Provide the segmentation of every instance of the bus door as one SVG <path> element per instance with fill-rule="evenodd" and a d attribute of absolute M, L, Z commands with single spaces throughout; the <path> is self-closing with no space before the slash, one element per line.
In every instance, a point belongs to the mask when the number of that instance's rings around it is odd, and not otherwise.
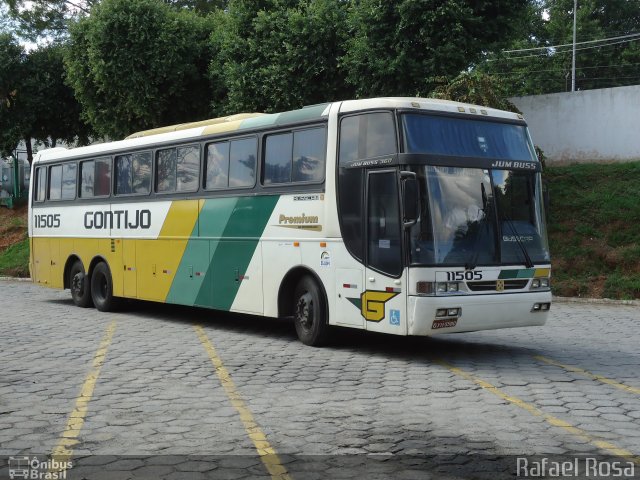
<path fill-rule="evenodd" d="M 366 253 L 365 290 L 362 295 L 362 313 L 366 321 L 366 330 L 402 334 L 407 333 L 405 279 L 403 275 L 402 246 L 402 222 L 400 208 L 398 171 L 393 169 L 367 171 L 366 206 Z"/>

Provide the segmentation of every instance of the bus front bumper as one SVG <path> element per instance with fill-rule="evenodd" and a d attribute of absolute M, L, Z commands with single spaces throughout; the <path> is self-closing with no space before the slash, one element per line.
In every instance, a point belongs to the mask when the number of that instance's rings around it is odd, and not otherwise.
<path fill-rule="evenodd" d="M 544 325 L 550 312 L 543 306 L 536 310 L 534 305 L 551 304 L 551 291 L 512 294 L 472 295 L 465 295 L 434 297 L 410 296 L 408 302 L 408 335 L 428 336 L 444 333 L 466 332 L 493 329 Z M 460 309 L 459 316 L 436 316 L 438 310 Z"/>

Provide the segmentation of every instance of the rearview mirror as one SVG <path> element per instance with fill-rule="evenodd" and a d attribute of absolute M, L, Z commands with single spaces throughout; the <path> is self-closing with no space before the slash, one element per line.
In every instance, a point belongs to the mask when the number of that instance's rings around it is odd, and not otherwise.
<path fill-rule="evenodd" d="M 401 172 L 402 180 L 403 212 L 403 223 L 405 228 L 413 226 L 419 218 L 420 210 L 419 185 L 414 172 Z"/>

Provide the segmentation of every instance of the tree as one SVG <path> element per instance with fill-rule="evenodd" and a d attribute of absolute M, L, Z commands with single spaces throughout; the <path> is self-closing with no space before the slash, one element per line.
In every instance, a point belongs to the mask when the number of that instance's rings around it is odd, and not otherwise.
<path fill-rule="evenodd" d="M 351 96 L 353 91 L 346 84 L 344 71 L 339 68 L 338 60 L 344 53 L 343 48 L 346 36 L 346 10 L 344 2 L 337 0 L 231 0 L 223 19 L 225 26 L 212 37 L 212 44 L 216 53 L 210 67 L 210 74 L 213 84 L 225 86 L 221 94 L 227 93 L 226 104 L 218 104 L 216 110 L 225 112 L 252 111 L 279 111 Z"/>
<path fill-rule="evenodd" d="M 26 144 L 28 157 L 31 163 L 31 139 L 52 147 L 60 141 L 70 144 L 88 144 L 92 129 L 81 119 L 81 106 L 75 98 L 72 90 L 65 82 L 65 73 L 63 59 L 63 46 L 56 44 L 44 46 L 27 54 L 24 66 L 24 76 L 21 81 L 22 93 L 18 99 L 17 107 L 23 120 L 23 138 Z"/>
<path fill-rule="evenodd" d="M 70 43 L 66 57 L 68 80 L 84 110 L 84 116 L 99 133 L 117 139 L 138 130 L 206 118 L 209 114 L 210 90 L 206 74 L 209 56 L 209 37 L 213 28 L 211 20 L 189 11 L 177 11 L 159 0 L 104 0 L 94 7 L 90 16 L 81 19 L 70 27 Z"/>
<path fill-rule="evenodd" d="M 32 162 L 31 139 L 53 147 L 60 140 L 70 143 L 87 143 L 91 131 L 80 118 L 80 106 L 73 96 L 71 89 L 64 82 L 64 68 L 62 58 L 62 47 L 55 44 L 41 47 L 26 54 L 18 44 L 8 36 L 4 36 L 0 41 L 0 58 L 1 66 L 0 94 L 3 99 L 0 109 L 0 146 L 3 154 L 8 155 L 15 149 L 20 140 L 24 140 L 27 150 L 28 161 Z"/>
<path fill-rule="evenodd" d="M 16 115 L 16 105 L 23 68 L 25 54 L 23 49 L 12 35 L 8 33 L 0 33 L 0 155 L 7 156 L 15 149 L 21 138 L 21 126 Z"/>
<path fill-rule="evenodd" d="M 459 102 L 490 107 L 517 113 L 521 113 L 515 105 L 507 99 L 507 87 L 499 77 L 495 77 L 476 71 L 472 72 L 464 72 L 452 80 L 449 80 L 444 77 L 436 80 L 439 84 L 429 96 L 434 98 L 457 101 Z"/>
<path fill-rule="evenodd" d="M 4 4 L 8 7 L 9 13 L 17 23 L 17 32 L 20 36 L 34 41 L 42 37 L 46 37 L 59 39 L 66 36 L 69 21 L 80 16 L 87 15 L 93 5 L 100 0 L 0 0 Z"/>
<path fill-rule="evenodd" d="M 218 11 L 218 10 L 226 8 L 227 4 L 227 0 L 164 0 L 170 5 L 179 9 L 183 9 L 192 10 L 197 13 L 205 15 Z"/>
<path fill-rule="evenodd" d="M 531 20 L 518 41 L 511 44 L 506 53 L 488 58 L 481 67 L 484 71 L 504 77 L 512 86 L 511 95 L 524 95 L 568 91 L 571 87 L 572 40 L 574 0 L 543 0 L 532 5 L 530 16 Z M 577 16 L 576 88 L 580 90 L 636 84 L 640 82 L 640 36 L 629 36 L 640 32 L 640 3 L 624 0 L 578 0 Z M 613 37 L 628 37 L 607 41 L 596 41 Z M 510 52 L 510 50 L 533 49 L 519 52 Z"/>
<path fill-rule="evenodd" d="M 358 96 L 397 95 L 424 95 L 432 90 L 434 77 L 454 77 L 480 59 L 483 53 L 507 42 L 515 32 L 515 27 L 526 12 L 527 0 L 515 0 L 511 1 L 491 0 L 477 1 L 467 0 L 350 0 L 349 23 L 351 36 L 347 43 L 347 52 L 342 62 L 348 73 L 347 80 L 356 87 Z"/>
<path fill-rule="evenodd" d="M 80 18 L 90 14 L 92 8 L 100 2 L 100 0 L 0 0 L 0 13 L 7 9 L 7 19 L 2 18 L 2 22 L 9 21 L 9 15 L 16 24 L 13 29 L 22 37 L 35 41 L 43 37 L 60 39 L 67 37 L 69 25 Z M 162 0 L 167 4 L 178 9 L 192 10 L 200 14 L 205 15 L 226 7 L 227 0 Z"/>

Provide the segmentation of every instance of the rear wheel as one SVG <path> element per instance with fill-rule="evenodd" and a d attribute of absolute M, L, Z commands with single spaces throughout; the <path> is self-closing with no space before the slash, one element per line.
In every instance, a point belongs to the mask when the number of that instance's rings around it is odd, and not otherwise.
<path fill-rule="evenodd" d="M 119 303 L 117 298 L 113 296 L 113 286 L 112 279 L 109 268 L 106 263 L 100 262 L 95 266 L 91 276 L 91 297 L 96 308 L 100 311 L 106 312 L 115 310 Z"/>
<path fill-rule="evenodd" d="M 326 303 L 321 290 L 316 281 L 311 276 L 306 276 L 301 279 L 296 287 L 294 294 L 294 323 L 298 337 L 302 343 L 312 346 L 321 346 L 327 343 L 329 335 L 329 329 Z"/>
<path fill-rule="evenodd" d="M 80 260 L 76 260 L 69 271 L 69 284 L 72 298 L 75 305 L 83 308 L 87 308 L 93 306 L 91 294 L 90 282 L 88 277 L 85 273 L 83 265 Z"/>

